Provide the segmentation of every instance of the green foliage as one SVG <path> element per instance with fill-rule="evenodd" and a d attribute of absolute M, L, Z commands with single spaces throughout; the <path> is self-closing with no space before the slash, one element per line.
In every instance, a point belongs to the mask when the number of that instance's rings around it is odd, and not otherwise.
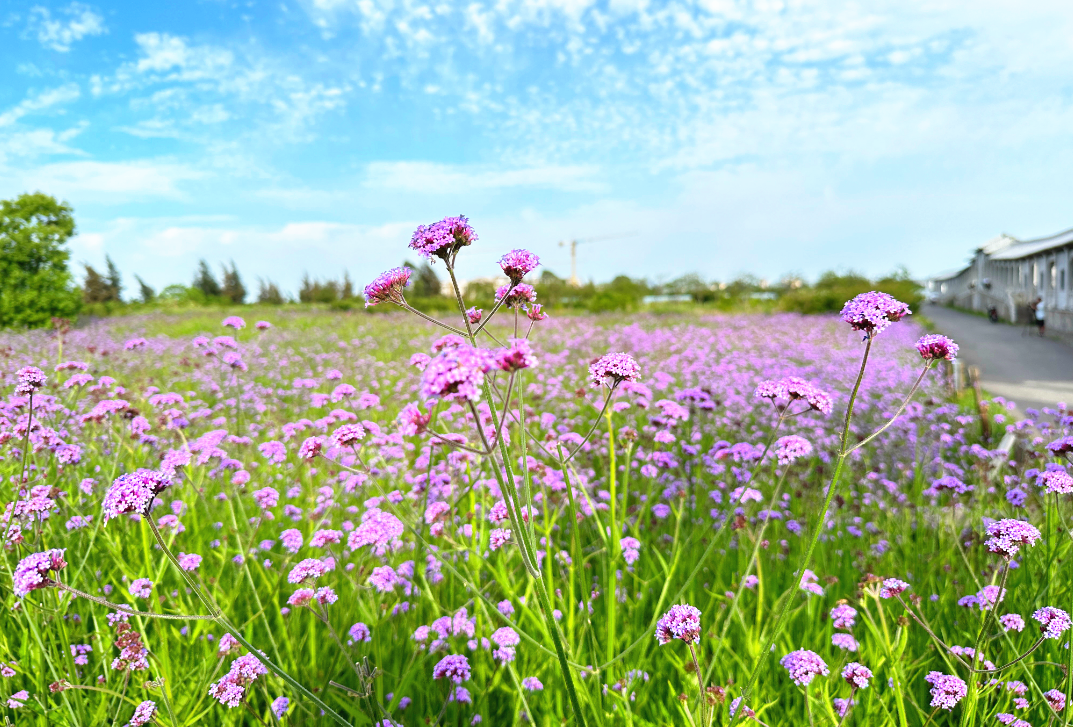
<path fill-rule="evenodd" d="M 86 304 L 91 305 L 101 303 L 107 304 L 121 302 L 121 294 L 122 286 L 120 274 L 109 256 L 106 256 L 107 272 L 104 276 L 88 264 L 84 264 L 85 272 L 85 280 L 83 286 L 83 299 Z"/>
<path fill-rule="evenodd" d="M 0 200 L 0 327 L 40 327 L 48 324 L 52 317 L 72 318 L 80 309 L 80 292 L 74 284 L 68 265 L 70 255 L 65 242 L 75 233 L 75 224 L 70 206 L 42 193 L 24 194 L 13 200 Z"/>
<path fill-rule="evenodd" d="M 276 283 L 269 280 L 259 279 L 258 283 L 259 287 L 258 294 L 258 303 L 262 304 L 277 305 L 282 305 L 285 300 Z"/>
<path fill-rule="evenodd" d="M 134 275 L 135 278 L 139 285 L 139 298 L 141 303 L 146 304 L 152 303 L 155 300 L 156 296 L 155 290 L 137 275 Z"/>
<path fill-rule="evenodd" d="M 788 291 L 780 297 L 777 308 L 781 310 L 809 314 L 839 312 L 847 301 L 859 294 L 873 290 L 887 293 L 908 304 L 913 311 L 918 310 L 923 302 L 923 289 L 910 278 L 907 271 L 902 269 L 894 273 L 874 281 L 854 272 L 850 272 L 842 274 L 831 271 L 824 273 L 815 284 Z"/>
<path fill-rule="evenodd" d="M 222 289 L 219 283 L 213 275 L 206 261 L 201 258 L 192 286 L 203 294 L 206 299 L 212 299 L 220 297 L 222 293 Z"/>
<path fill-rule="evenodd" d="M 247 292 L 235 264 L 232 259 L 230 270 L 224 265 L 221 290 L 221 296 L 234 304 L 244 304 Z"/>

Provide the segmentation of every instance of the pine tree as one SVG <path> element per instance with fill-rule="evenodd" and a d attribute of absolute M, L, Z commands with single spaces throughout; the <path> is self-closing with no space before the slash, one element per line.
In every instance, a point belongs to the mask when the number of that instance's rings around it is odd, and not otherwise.
<path fill-rule="evenodd" d="M 111 296 L 109 299 L 111 301 L 120 302 L 121 298 L 122 284 L 120 274 L 110 256 L 106 255 L 106 259 L 107 271 L 106 280 Z"/>
<path fill-rule="evenodd" d="M 83 299 L 87 304 L 104 303 L 111 302 L 113 291 L 106 276 L 102 275 L 91 266 L 84 263 L 85 273 L 85 280 L 83 286 Z"/>
<path fill-rule="evenodd" d="M 273 282 L 269 280 L 259 279 L 258 303 L 275 305 L 279 305 L 285 302 L 283 297 L 277 285 Z"/>
<path fill-rule="evenodd" d="M 247 292 L 245 287 L 237 270 L 237 266 L 232 259 L 230 271 L 225 265 L 223 269 L 222 288 L 221 295 L 236 304 L 244 304 Z"/>
<path fill-rule="evenodd" d="M 192 287 L 200 291 L 208 298 L 218 298 L 221 294 L 221 288 L 219 283 L 213 276 L 207 263 L 203 258 L 199 262 L 198 270 L 193 282 Z"/>
<path fill-rule="evenodd" d="M 139 285 L 139 294 L 141 302 L 146 304 L 152 302 L 156 296 L 155 290 L 137 275 L 134 275 L 135 278 Z"/>

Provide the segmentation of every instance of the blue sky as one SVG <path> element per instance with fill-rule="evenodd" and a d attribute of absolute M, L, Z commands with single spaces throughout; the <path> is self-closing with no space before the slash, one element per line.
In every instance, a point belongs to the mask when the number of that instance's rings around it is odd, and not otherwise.
<path fill-rule="evenodd" d="M 632 233 L 580 247 L 580 275 L 601 281 L 619 273 L 659 280 L 692 271 L 723 280 L 747 271 L 770 279 L 843 267 L 878 275 L 903 264 L 918 276 L 960 265 L 970 249 L 1002 231 L 1025 239 L 1072 227 L 1073 2 L 1043 0 L 872 0 L 865 2 L 690 0 L 662 3 L 643 0 L 318 0 L 53 3 L 13 1 L 0 10 L 0 197 L 41 189 L 73 204 L 81 233 L 72 243 L 75 260 L 98 264 L 109 253 L 128 277 L 135 272 L 154 285 L 190 281 L 197 258 L 236 262 L 250 287 L 261 276 L 294 290 L 301 275 L 339 276 L 344 268 L 360 283 L 407 257 L 405 245 L 415 225 L 460 212 L 470 217 L 482 239 L 461 263 L 463 278 L 494 272 L 497 255 L 513 247 L 529 247 L 560 275 L 570 272 L 562 238 Z"/>

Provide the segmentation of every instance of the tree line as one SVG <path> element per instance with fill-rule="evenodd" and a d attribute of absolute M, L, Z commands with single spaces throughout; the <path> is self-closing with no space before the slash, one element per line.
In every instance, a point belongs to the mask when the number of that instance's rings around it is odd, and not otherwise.
<path fill-rule="evenodd" d="M 200 260 L 189 284 L 171 284 L 158 291 L 135 274 L 136 290 L 125 296 L 122 276 L 109 255 L 102 270 L 83 262 L 84 278 L 79 285 L 71 269 L 67 240 L 76 233 L 72 207 L 42 193 L 31 193 L 12 200 L 0 200 L 0 327 L 39 327 L 48 325 L 56 318 L 71 320 L 79 314 L 109 315 L 133 308 L 191 306 L 319 304 L 342 310 L 363 307 L 361 288 L 345 271 L 340 279 L 320 279 L 304 275 L 296 296 L 287 295 L 271 280 L 259 279 L 255 296 L 250 293 L 234 261 L 221 265 L 218 274 L 206 259 Z M 540 300 L 547 308 L 593 312 L 628 311 L 646 307 L 669 308 L 697 306 L 719 310 L 779 310 L 812 313 L 832 312 L 858 293 L 877 288 L 917 307 L 922 301 L 922 291 L 905 270 L 874 280 L 852 272 L 827 272 L 811 285 L 792 275 L 773 283 L 745 274 L 728 282 L 708 281 L 695 273 L 657 282 L 620 275 L 608 282 L 574 285 L 545 268 L 532 282 Z M 453 296 L 447 294 L 433 266 L 403 262 L 414 271 L 406 296 L 413 306 L 424 311 L 448 310 L 457 305 Z M 466 305 L 489 306 L 494 301 L 495 281 L 480 280 L 467 283 L 464 293 Z"/>

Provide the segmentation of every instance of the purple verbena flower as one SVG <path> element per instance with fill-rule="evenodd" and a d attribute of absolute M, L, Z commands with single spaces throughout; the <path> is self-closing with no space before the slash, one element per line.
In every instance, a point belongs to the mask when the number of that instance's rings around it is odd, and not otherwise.
<path fill-rule="evenodd" d="M 590 385 L 595 388 L 605 385 L 612 388 L 623 382 L 636 382 L 640 375 L 640 367 L 631 355 L 624 353 L 607 353 L 589 365 L 589 375 Z"/>
<path fill-rule="evenodd" d="M 150 700 L 146 700 L 138 704 L 133 715 L 128 723 L 126 727 L 141 727 L 151 722 L 157 710 L 156 703 Z"/>
<path fill-rule="evenodd" d="M 532 253 L 523 249 L 516 249 L 507 253 L 499 260 L 499 264 L 504 274 L 514 283 L 520 282 L 523 277 L 537 268 L 540 263 L 539 257 Z"/>
<path fill-rule="evenodd" d="M 475 401 L 479 400 L 486 373 L 490 370 L 493 364 L 493 357 L 489 351 L 465 345 L 443 350 L 430 362 L 422 374 L 421 393 L 425 399 L 442 399 L 458 401 Z"/>
<path fill-rule="evenodd" d="M 988 551 L 999 554 L 1008 559 L 1012 558 L 1019 550 L 1022 545 L 1033 546 L 1041 537 L 1040 531 L 1027 522 L 1013 519 L 1002 519 L 989 524 L 986 529 L 989 538 L 985 543 Z"/>
<path fill-rule="evenodd" d="M 19 396 L 27 396 L 31 395 L 45 386 L 47 379 L 43 371 L 37 367 L 27 366 L 20 369 L 16 374 L 16 382 L 15 394 Z"/>
<path fill-rule="evenodd" d="M 785 654 L 779 664 L 786 668 L 791 679 L 794 683 L 803 686 L 808 685 L 815 676 L 825 676 L 829 674 L 829 670 L 826 664 L 818 654 L 809 650 L 801 649 Z"/>
<path fill-rule="evenodd" d="M 146 514 L 156 495 L 168 487 L 170 483 L 169 478 L 161 472 L 144 469 L 140 469 L 134 472 L 120 475 L 107 490 L 102 505 L 105 522 L 120 515 L 127 514 Z"/>
<path fill-rule="evenodd" d="M 957 344 L 946 336 L 935 334 L 928 334 L 921 337 L 915 345 L 922 358 L 926 361 L 943 359 L 948 360 L 953 360 L 957 355 L 959 348 Z"/>
<path fill-rule="evenodd" d="M 64 559 L 65 549 L 51 549 L 46 551 L 32 554 L 22 559 L 16 566 L 12 574 L 13 592 L 17 598 L 23 598 L 34 590 L 47 587 L 54 584 L 48 577 L 50 572 L 60 570 L 67 565 Z"/>
<path fill-rule="evenodd" d="M 470 679 L 471 674 L 468 659 L 463 655 L 448 655 L 438 662 L 433 669 L 433 678 L 437 680 L 442 679 L 447 679 L 459 685 Z"/>
<path fill-rule="evenodd" d="M 384 272 L 379 275 L 370 283 L 364 289 L 365 306 L 370 307 L 385 302 L 393 302 L 401 306 L 405 301 L 403 289 L 408 286 L 412 270 L 405 267 L 397 267 Z"/>
<path fill-rule="evenodd" d="M 778 463 L 785 466 L 791 464 L 798 459 L 803 457 L 807 457 L 813 453 L 813 446 L 809 441 L 802 437 L 797 435 L 788 435 L 780 438 L 775 443 L 774 450 Z"/>
<path fill-rule="evenodd" d="M 701 633 L 700 610 L 688 604 L 672 605 L 672 607 L 658 620 L 655 631 L 655 635 L 661 646 L 667 644 L 675 639 L 679 639 L 691 644 L 699 642 Z"/>
<path fill-rule="evenodd" d="M 888 578 L 883 581 L 879 593 L 880 597 L 886 599 L 893 598 L 911 587 L 909 584 L 898 579 L 892 578 Z"/>
<path fill-rule="evenodd" d="M 1033 613 L 1032 618 L 1040 623 L 1043 637 L 1050 639 L 1058 639 L 1062 633 L 1069 629 L 1071 625 L 1070 617 L 1067 612 L 1059 608 L 1047 606 L 1037 610 Z"/>
<path fill-rule="evenodd" d="M 873 676 L 872 670 L 856 662 L 850 662 L 842 669 L 841 676 L 855 689 L 863 689 L 869 687 L 869 681 Z"/>
<path fill-rule="evenodd" d="M 854 329 L 865 333 L 867 337 L 875 337 L 893 323 L 910 314 L 909 307 L 904 303 L 898 301 L 888 294 L 874 291 L 858 295 L 846 303 L 841 313 L 842 319 Z"/>
<path fill-rule="evenodd" d="M 967 684 L 957 676 L 943 674 L 937 671 L 932 671 L 925 677 L 925 681 L 933 685 L 930 691 L 932 698 L 930 706 L 947 710 L 953 709 L 967 694 Z"/>

